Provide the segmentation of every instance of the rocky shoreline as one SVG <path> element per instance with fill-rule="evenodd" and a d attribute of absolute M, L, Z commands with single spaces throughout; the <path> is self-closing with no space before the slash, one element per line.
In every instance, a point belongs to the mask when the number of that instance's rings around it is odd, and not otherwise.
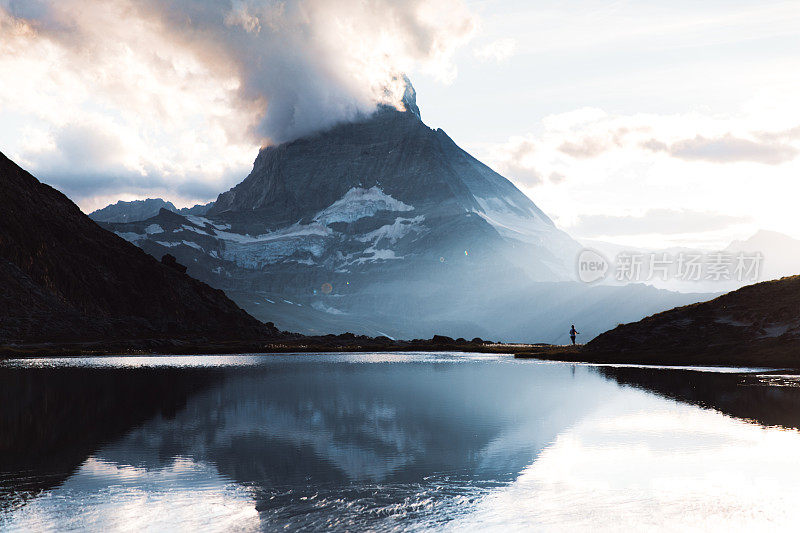
<path fill-rule="evenodd" d="M 438 335 L 429 339 L 393 340 L 386 337 L 372 337 L 346 333 L 338 335 L 330 335 L 309 337 L 289 334 L 284 337 L 259 341 L 201 342 L 184 339 L 141 339 L 130 341 L 103 341 L 75 343 L 52 342 L 8 344 L 0 345 L 0 359 L 34 357 L 133 355 L 199 355 L 256 353 L 260 354 L 333 352 L 456 351 L 512 354 L 516 351 L 526 349 L 534 345 L 496 343 L 478 338 L 470 340 L 453 338 Z"/>
<path fill-rule="evenodd" d="M 563 346 L 539 347 L 513 352 L 516 359 L 533 359 L 594 364 L 610 364 L 656 366 L 717 367 L 740 367 L 782 369 L 800 369 L 799 357 L 787 353 L 783 350 L 770 351 L 766 350 L 752 351 L 744 348 L 739 351 L 721 351 L 698 352 L 690 354 L 681 354 L 665 350 L 657 351 L 653 350 L 638 352 L 608 352 L 594 350 L 591 344 L 586 346 Z"/>

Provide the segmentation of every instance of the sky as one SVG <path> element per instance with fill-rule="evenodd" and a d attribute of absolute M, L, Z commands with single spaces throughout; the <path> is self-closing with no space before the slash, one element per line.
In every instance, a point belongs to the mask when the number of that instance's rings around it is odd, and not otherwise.
<path fill-rule="evenodd" d="M 511 180 L 573 237 L 644 248 L 721 246 L 765 228 L 800 238 L 800 217 L 796 217 L 800 183 L 800 1 L 631 1 L 301 0 L 279 2 L 262 0 L 177 0 L 168 4 L 152 0 L 0 0 L 0 150 L 89 211 L 116 201 L 160 196 L 182 206 L 209 201 L 246 177 L 259 148 L 367 115 L 380 103 L 400 105 L 403 72 L 413 80 L 423 120 L 431 127 L 444 129 L 458 144 Z"/>

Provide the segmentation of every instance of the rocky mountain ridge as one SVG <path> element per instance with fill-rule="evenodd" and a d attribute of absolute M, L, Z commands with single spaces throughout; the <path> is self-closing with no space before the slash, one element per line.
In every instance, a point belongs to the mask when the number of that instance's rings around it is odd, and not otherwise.
<path fill-rule="evenodd" d="M 61 193 L 37 180 L 0 153 L 0 181 L 3 191 L 0 201 L 0 338 L 1 343 L 117 339 L 190 339 L 194 340 L 253 339 L 274 337 L 278 332 L 251 317 L 226 297 L 224 293 L 190 277 L 176 269 L 161 263 L 138 248 L 100 227 L 80 211 L 78 207 Z"/>
<path fill-rule="evenodd" d="M 144 200 L 124 201 L 121 200 L 114 204 L 109 205 L 101 209 L 92 212 L 87 215 L 97 222 L 134 222 L 143 220 L 155 216 L 162 208 L 167 210 L 185 215 L 197 215 L 202 216 L 211 208 L 213 202 L 203 205 L 199 204 L 189 208 L 183 208 L 179 209 L 171 202 L 158 198 L 153 199 L 149 198 Z"/>

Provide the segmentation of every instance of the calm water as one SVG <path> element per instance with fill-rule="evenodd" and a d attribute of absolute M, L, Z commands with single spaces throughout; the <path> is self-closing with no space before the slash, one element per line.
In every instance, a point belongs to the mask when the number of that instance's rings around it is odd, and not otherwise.
<path fill-rule="evenodd" d="M 457 354 L 324 354 L 288 356 L 140 357 L 10 361 L 0 365 L 0 530 L 25 531 L 84 529 L 104 530 L 269 531 L 290 529 L 381 530 L 542 530 L 663 528 L 746 529 L 762 526 L 792 528 L 800 519 L 800 391 L 796 376 L 730 369 L 723 371 L 610 367 L 517 361 L 507 357 Z"/>

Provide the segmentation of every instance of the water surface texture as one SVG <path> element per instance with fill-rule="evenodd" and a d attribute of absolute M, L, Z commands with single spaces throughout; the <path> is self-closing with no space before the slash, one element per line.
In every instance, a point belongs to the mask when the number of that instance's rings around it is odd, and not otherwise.
<path fill-rule="evenodd" d="M 288 529 L 381 530 L 569 530 L 575 528 L 609 529 L 649 527 L 735 529 L 767 525 L 789 527 L 800 519 L 800 433 L 800 393 L 794 375 L 742 369 L 676 369 L 579 365 L 514 360 L 506 356 L 463 354 L 324 354 L 272 356 L 118 357 L 6 361 L 0 367 L 0 530 L 143 530 L 271 531 Z"/>

